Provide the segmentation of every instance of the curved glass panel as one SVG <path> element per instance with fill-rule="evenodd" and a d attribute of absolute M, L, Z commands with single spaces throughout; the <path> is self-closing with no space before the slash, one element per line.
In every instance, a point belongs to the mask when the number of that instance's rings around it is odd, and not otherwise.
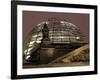
<path fill-rule="evenodd" d="M 75 25 L 71 23 L 65 21 L 61 21 L 57 20 L 58 21 L 54 21 L 50 20 L 52 21 L 46 21 L 42 22 L 35 27 L 28 36 L 24 43 L 24 59 L 25 61 L 29 60 L 31 56 L 30 55 L 34 52 L 42 45 L 47 45 L 45 46 L 52 44 L 63 44 L 78 43 L 83 43 L 84 41 L 83 36 L 78 27 Z"/>

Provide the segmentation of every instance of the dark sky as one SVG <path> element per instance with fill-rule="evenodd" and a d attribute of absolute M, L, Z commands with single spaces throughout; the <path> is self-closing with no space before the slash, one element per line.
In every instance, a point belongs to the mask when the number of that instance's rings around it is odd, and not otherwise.
<path fill-rule="evenodd" d="M 68 22 L 72 23 L 80 28 L 81 32 L 85 35 L 86 39 L 84 40 L 87 42 L 89 42 L 89 14 L 84 14 L 80 13 L 82 14 L 76 13 L 64 13 L 50 12 L 43 12 L 29 11 L 23 11 L 23 36 L 24 40 L 25 38 L 32 29 L 34 27 L 41 22 L 44 21 L 48 20 L 50 18 L 54 18 L 52 17 L 57 18 L 64 19 Z"/>

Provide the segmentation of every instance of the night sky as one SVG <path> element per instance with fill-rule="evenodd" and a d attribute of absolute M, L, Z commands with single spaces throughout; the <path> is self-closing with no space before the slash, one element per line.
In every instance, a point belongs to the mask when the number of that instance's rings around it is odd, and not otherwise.
<path fill-rule="evenodd" d="M 57 18 L 58 18 L 62 20 L 63 19 L 64 19 L 68 22 L 72 23 L 80 28 L 80 31 L 84 34 L 86 38 L 85 41 L 88 42 L 89 42 L 89 14 L 84 14 L 80 13 L 82 14 L 76 13 L 64 13 L 50 12 L 43 12 L 29 11 L 23 11 L 23 36 L 24 40 L 26 37 L 33 28 L 34 27 L 38 24 L 42 22 L 42 21 L 46 21 L 50 18 L 54 18 L 52 17 Z"/>

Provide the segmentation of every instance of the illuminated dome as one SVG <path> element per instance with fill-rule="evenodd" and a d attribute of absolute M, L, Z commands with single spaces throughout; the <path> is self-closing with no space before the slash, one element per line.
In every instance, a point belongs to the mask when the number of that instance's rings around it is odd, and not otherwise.
<path fill-rule="evenodd" d="M 69 22 L 62 20 L 47 20 L 49 21 L 44 21 L 39 24 L 35 27 L 33 29 L 30 34 L 29 34 L 27 39 L 25 40 L 24 45 L 24 57 L 26 61 L 30 56 L 31 53 L 35 51 L 39 48 L 41 44 L 49 45 L 50 44 L 63 44 L 78 43 L 83 43 L 84 39 L 83 41 L 83 37 L 81 33 L 79 28 L 75 25 Z"/>
<path fill-rule="evenodd" d="M 78 27 L 71 23 L 64 21 L 53 21 L 55 22 L 51 21 L 44 21 L 46 22 L 41 22 L 41 23 L 36 26 L 38 27 L 33 28 L 33 31 L 32 29 L 34 39 L 37 38 L 36 40 L 38 40 L 35 42 L 40 43 L 41 41 L 41 40 L 43 37 L 42 30 L 45 23 L 46 25 L 47 26 L 49 31 L 48 30 L 49 34 L 50 42 L 53 43 L 79 43 L 83 42 L 83 36 L 82 36 L 80 31 Z"/>

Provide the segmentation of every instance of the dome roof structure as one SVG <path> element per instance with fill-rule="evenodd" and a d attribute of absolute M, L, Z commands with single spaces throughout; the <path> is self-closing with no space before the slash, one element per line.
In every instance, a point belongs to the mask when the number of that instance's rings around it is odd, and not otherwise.
<path fill-rule="evenodd" d="M 81 43 L 85 40 L 83 40 L 83 36 L 78 27 L 75 25 L 71 23 L 64 21 L 57 21 L 59 22 L 55 21 L 56 22 L 50 21 L 43 21 L 45 22 L 41 22 L 41 23 L 36 26 L 38 27 L 33 28 L 33 31 L 32 29 L 34 39 L 37 38 L 37 43 L 41 42 L 38 40 L 41 40 L 43 37 L 42 30 L 45 23 L 46 25 L 47 26 L 49 31 L 48 30 L 49 34 L 50 42 L 53 43 Z"/>
<path fill-rule="evenodd" d="M 69 22 L 61 20 L 47 20 L 49 21 L 44 21 L 39 24 L 35 27 L 33 29 L 29 35 L 28 36 L 24 43 L 24 56 L 26 61 L 30 56 L 30 54 L 38 49 L 43 42 L 43 40 L 45 44 L 63 44 L 78 43 L 83 43 L 84 41 L 82 33 L 81 33 L 79 28 L 75 25 Z"/>

